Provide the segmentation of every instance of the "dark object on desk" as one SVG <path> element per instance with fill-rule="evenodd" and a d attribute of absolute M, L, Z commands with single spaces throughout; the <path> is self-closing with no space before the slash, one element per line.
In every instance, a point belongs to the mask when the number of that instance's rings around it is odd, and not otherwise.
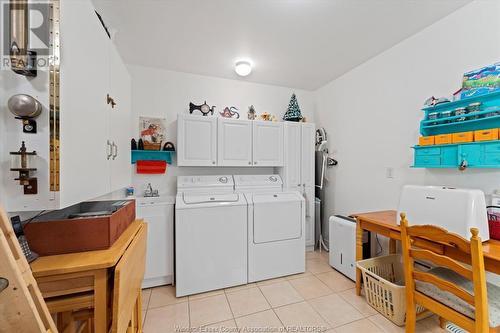
<path fill-rule="evenodd" d="M 30 250 L 29 246 L 24 233 L 21 220 L 19 216 L 13 216 L 12 218 L 11 216 L 11 221 L 13 228 L 14 232 L 22 250 L 28 262 L 31 262 L 38 258 L 38 254 Z"/>
<path fill-rule="evenodd" d="M 144 150 L 144 143 L 142 139 L 139 139 L 138 141 L 138 145 L 137 149 L 140 150 Z"/>
<path fill-rule="evenodd" d="M 175 151 L 175 147 L 173 143 L 171 142 L 166 142 L 163 147 L 163 151 Z"/>
<path fill-rule="evenodd" d="M 97 201 L 80 203 L 61 210 L 53 211 L 35 218 L 29 223 L 24 226 L 24 232 L 31 248 L 41 256 L 105 249 L 109 248 L 135 219 L 135 200 L 120 200 L 118 201 Z M 106 211 L 110 214 L 103 215 Z"/>
<path fill-rule="evenodd" d="M 131 140 L 131 150 L 136 150 L 138 149 L 136 140 L 133 138 Z"/>

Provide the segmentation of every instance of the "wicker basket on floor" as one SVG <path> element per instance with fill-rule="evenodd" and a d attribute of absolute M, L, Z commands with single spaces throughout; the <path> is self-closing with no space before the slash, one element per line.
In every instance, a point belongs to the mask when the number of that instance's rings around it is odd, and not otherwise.
<path fill-rule="evenodd" d="M 401 255 L 389 255 L 358 261 L 357 266 L 362 272 L 365 295 L 367 302 L 380 313 L 399 326 L 404 326 L 406 317 L 406 298 L 404 282 L 404 276 L 402 259 Z M 423 307 L 416 305 L 417 315 L 425 311 Z"/>

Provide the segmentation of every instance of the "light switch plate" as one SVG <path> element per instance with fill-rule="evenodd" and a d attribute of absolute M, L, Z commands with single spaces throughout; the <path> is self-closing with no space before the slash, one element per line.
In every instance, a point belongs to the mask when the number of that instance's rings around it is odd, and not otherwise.
<path fill-rule="evenodd" d="M 391 179 L 395 178 L 394 177 L 394 168 L 390 167 L 387 167 L 386 170 L 386 178 Z"/>

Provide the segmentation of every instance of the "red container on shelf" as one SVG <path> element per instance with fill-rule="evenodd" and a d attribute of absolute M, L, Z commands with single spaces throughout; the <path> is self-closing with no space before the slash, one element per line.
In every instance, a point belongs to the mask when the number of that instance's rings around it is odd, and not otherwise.
<path fill-rule="evenodd" d="M 489 225 L 490 239 L 500 240 L 500 207 L 488 207 L 488 221 Z"/>
<path fill-rule="evenodd" d="M 136 163 L 137 173 L 140 174 L 161 174 L 165 173 L 167 166 L 167 165 L 166 161 L 160 161 L 142 160 L 138 160 Z"/>

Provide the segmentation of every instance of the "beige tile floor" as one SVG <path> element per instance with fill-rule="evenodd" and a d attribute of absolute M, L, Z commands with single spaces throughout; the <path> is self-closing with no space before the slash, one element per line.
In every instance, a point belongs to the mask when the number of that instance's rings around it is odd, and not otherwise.
<path fill-rule="evenodd" d="M 143 305 L 144 333 L 191 332 L 209 333 L 254 332 L 259 333 L 272 332 L 312 332 L 325 331 L 329 333 L 347 333 L 351 332 L 374 333 L 404 332 L 404 328 L 396 326 L 369 306 L 362 297 L 356 296 L 353 282 L 331 268 L 328 264 L 327 253 L 308 252 L 306 257 L 307 261 L 307 269 L 305 273 L 191 296 L 179 298 L 175 298 L 175 289 L 171 286 L 167 286 L 143 290 Z M 436 333 L 445 331 L 440 329 L 436 317 L 431 317 L 418 322 L 417 333 L 426 332 Z"/>

